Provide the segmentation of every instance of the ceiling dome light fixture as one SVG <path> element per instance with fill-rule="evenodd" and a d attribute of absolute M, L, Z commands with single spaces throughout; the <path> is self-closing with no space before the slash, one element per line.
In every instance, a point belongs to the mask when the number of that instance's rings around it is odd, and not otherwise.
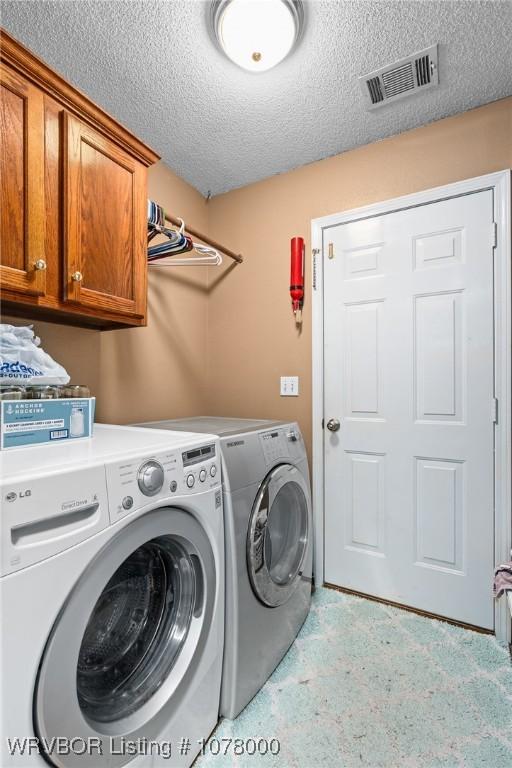
<path fill-rule="evenodd" d="M 302 33 L 304 18 L 304 9 L 301 0 L 213 0 L 211 7 L 211 21 L 216 41 L 231 60 L 242 68 L 255 72 L 262 72 L 275 66 L 289 54 L 298 41 Z"/>

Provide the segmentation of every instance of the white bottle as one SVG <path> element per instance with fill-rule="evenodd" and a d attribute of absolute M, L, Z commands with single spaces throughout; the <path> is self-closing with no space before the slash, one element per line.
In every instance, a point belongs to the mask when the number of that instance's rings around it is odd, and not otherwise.
<path fill-rule="evenodd" d="M 84 412 L 83 407 L 79 406 L 73 406 L 71 411 L 70 422 L 70 437 L 79 437 L 83 435 L 85 431 L 85 427 Z"/>

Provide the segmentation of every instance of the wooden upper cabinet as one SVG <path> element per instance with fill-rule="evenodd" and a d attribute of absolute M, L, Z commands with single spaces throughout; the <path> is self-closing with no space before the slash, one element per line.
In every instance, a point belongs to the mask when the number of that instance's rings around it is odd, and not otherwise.
<path fill-rule="evenodd" d="M 26 79 L 0 63 L 1 82 L 0 87 L 0 253 L 1 257 L 0 276 L 0 286 L 22 294 L 44 295 L 46 288 L 46 269 L 44 231 L 44 107 L 43 94 Z"/>
<path fill-rule="evenodd" d="M 145 170 L 142 165 L 111 141 L 69 114 L 63 114 L 64 153 L 63 202 L 65 214 L 64 231 L 64 280 L 65 300 L 85 306 L 141 317 L 145 314 L 147 234 L 146 213 L 147 208 Z"/>
<path fill-rule="evenodd" d="M 105 329 L 145 324 L 147 295 L 147 167 L 159 159 L 154 152 L 84 95 L 2 30 L 1 34 L 0 171 L 1 233 L 0 295 L 4 313 Z"/>

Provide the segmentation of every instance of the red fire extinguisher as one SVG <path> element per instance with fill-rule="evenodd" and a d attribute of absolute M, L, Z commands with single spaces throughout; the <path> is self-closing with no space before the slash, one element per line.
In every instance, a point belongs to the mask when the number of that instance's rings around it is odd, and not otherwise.
<path fill-rule="evenodd" d="M 304 295 L 304 277 L 305 255 L 305 246 L 303 237 L 295 237 L 291 239 L 291 262 L 290 285 L 290 293 L 292 301 L 292 306 L 295 317 L 295 321 L 298 325 L 302 323 L 302 311 Z"/>

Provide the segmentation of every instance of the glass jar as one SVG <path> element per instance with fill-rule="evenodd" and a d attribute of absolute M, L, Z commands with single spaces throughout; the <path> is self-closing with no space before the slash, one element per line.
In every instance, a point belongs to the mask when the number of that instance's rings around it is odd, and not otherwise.
<path fill-rule="evenodd" d="M 57 399 L 59 396 L 59 389 L 57 386 L 49 385 L 35 385 L 26 388 L 26 398 L 29 399 L 38 400 Z"/>
<path fill-rule="evenodd" d="M 0 388 L 0 400 L 19 400 L 24 399 L 25 395 L 25 388 L 21 386 L 7 385 L 2 385 Z"/>
<path fill-rule="evenodd" d="M 90 391 L 88 386 L 80 384 L 69 384 L 67 385 L 63 385 L 59 387 L 59 398 L 90 398 Z"/>

